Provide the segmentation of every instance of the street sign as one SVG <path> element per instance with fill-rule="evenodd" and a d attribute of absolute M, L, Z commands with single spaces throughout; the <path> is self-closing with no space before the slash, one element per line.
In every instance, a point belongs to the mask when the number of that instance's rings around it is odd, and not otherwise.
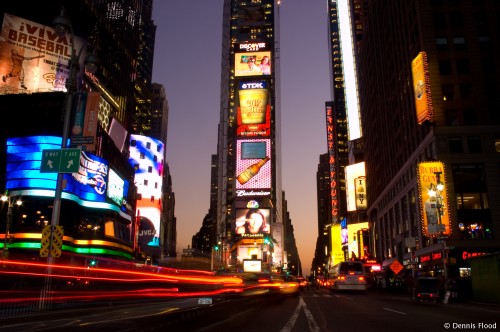
<path fill-rule="evenodd" d="M 403 269 L 403 265 L 396 260 L 390 264 L 389 267 L 396 275 Z"/>
<path fill-rule="evenodd" d="M 73 173 L 78 172 L 80 163 L 80 156 L 81 150 L 78 148 L 72 148 L 68 149 L 46 149 L 42 151 L 42 158 L 40 170 L 41 173 Z"/>

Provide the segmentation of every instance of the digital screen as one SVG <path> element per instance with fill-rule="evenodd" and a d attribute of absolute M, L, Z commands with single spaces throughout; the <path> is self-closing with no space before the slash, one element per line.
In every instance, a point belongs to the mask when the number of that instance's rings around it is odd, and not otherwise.
<path fill-rule="evenodd" d="M 261 159 L 266 157 L 266 143 L 264 142 L 242 142 L 241 145 L 241 159 L 257 159 L 255 158 Z"/>
<path fill-rule="evenodd" d="M 110 199 L 124 210 L 126 208 L 123 206 L 124 200 L 127 200 L 129 185 L 128 181 L 121 178 L 122 177 L 117 174 L 118 173 L 111 168 L 109 170 L 108 178 L 107 195 L 109 199 Z"/>
<path fill-rule="evenodd" d="M 270 139 L 250 139 L 246 140 L 238 140 L 236 148 L 236 189 L 258 189 L 271 188 L 271 148 Z M 255 158 L 245 158 L 242 145 L 245 143 L 261 143 L 265 144 L 265 151 L 266 155 L 262 158 L 259 157 Z"/>
<path fill-rule="evenodd" d="M 270 234 L 270 209 L 251 208 L 249 209 L 236 209 L 235 229 L 235 233 L 240 235 L 251 234 Z"/>

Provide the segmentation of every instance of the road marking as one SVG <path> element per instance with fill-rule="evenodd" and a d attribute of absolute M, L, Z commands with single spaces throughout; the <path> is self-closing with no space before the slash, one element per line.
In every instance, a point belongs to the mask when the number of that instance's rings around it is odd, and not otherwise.
<path fill-rule="evenodd" d="M 289 320 L 281 330 L 280 332 L 290 332 L 295 325 L 299 315 L 301 309 L 303 308 L 308 321 L 309 329 L 309 331 L 314 332 L 320 332 L 320 329 L 313 316 L 302 297 L 300 297 L 299 302 L 294 312 L 291 316 Z"/>
<path fill-rule="evenodd" d="M 389 311 L 404 315 L 408 314 L 407 313 L 391 309 L 383 307 L 385 308 L 382 309 Z"/>

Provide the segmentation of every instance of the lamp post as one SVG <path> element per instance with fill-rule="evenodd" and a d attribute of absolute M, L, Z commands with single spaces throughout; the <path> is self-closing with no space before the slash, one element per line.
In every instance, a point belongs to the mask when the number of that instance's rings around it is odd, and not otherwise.
<path fill-rule="evenodd" d="M 13 214 L 12 210 L 13 204 L 13 202 L 12 197 L 8 196 L 8 191 L 6 191 L 4 195 L 1 196 L 1 200 L 4 202 L 7 202 L 8 206 L 7 213 L 6 227 L 5 232 L 3 249 L 3 253 L 2 257 L 5 259 L 8 259 L 8 243 L 10 225 L 12 224 Z M 14 200 L 16 205 L 20 206 L 22 203 L 21 199 L 18 196 L 18 198 Z"/>
<path fill-rule="evenodd" d="M 442 217 L 444 213 L 443 196 L 443 191 L 445 187 L 443 182 L 441 182 L 441 178 L 442 172 L 434 172 L 436 179 L 436 183 L 431 183 L 428 193 L 430 198 L 435 200 L 435 206 L 437 217 L 438 224 L 437 225 L 439 233 L 439 237 L 437 238 L 441 241 L 442 247 L 442 251 L 443 271 L 444 291 L 447 292 L 447 284 L 448 280 L 447 271 L 446 243 L 446 237 L 444 236 L 445 226 L 442 221 Z"/>
<path fill-rule="evenodd" d="M 74 33 L 71 20 L 66 15 L 64 8 L 61 7 L 60 15 L 55 18 L 52 23 L 56 34 L 60 37 L 64 37 L 69 31 L 70 35 L 71 57 L 68 63 L 69 70 L 69 74 L 66 80 L 66 91 L 64 115 L 64 121 L 61 148 L 67 149 L 73 97 L 78 88 L 77 83 L 77 77 L 80 67 L 79 63 L 82 52 L 86 45 L 83 45 L 77 53 L 75 48 L 74 39 Z M 51 229 L 50 244 L 49 248 L 52 248 L 53 240 L 53 236 L 55 228 L 59 223 L 63 180 L 64 173 L 58 173 L 57 178 L 51 222 Z M 98 64 L 98 59 L 94 54 L 88 54 L 84 62 L 86 70 L 92 73 L 96 71 Z M 49 252 L 48 261 L 49 265 L 52 261 L 52 255 L 50 250 Z"/>
<path fill-rule="evenodd" d="M 61 148 L 64 149 L 68 147 L 68 141 L 72 107 L 74 94 L 78 91 L 77 76 L 80 69 L 79 61 L 86 44 L 82 46 L 77 54 L 74 43 L 75 39 L 72 23 L 66 14 L 65 9 L 61 7 L 60 15 L 55 18 L 52 23 L 54 30 L 59 37 L 63 37 L 69 32 L 70 36 L 71 56 L 68 62 L 69 73 L 66 82 L 66 90 L 64 110 L 64 120 L 62 136 Z M 58 173 L 57 177 L 51 221 L 51 229 L 49 247 L 49 251 L 47 259 L 47 271 L 45 279 L 45 283 L 40 295 L 39 310 L 45 310 L 49 305 L 50 297 L 52 266 L 54 259 L 52 251 L 54 240 L 55 227 L 59 224 L 61 204 L 63 181 L 64 173 Z M 84 62 L 86 70 L 92 73 L 97 69 L 98 61 L 96 55 L 88 54 Z"/>

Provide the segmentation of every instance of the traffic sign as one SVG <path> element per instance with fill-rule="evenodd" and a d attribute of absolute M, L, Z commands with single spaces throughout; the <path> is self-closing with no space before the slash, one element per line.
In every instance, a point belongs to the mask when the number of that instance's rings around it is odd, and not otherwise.
<path fill-rule="evenodd" d="M 389 267 L 396 275 L 403 269 L 403 265 L 396 260 L 390 264 Z"/>
<path fill-rule="evenodd" d="M 78 172 L 80 163 L 80 159 L 81 149 L 77 148 L 72 148 L 68 149 L 46 149 L 42 151 L 42 158 L 40 170 L 41 173 L 73 173 Z"/>

